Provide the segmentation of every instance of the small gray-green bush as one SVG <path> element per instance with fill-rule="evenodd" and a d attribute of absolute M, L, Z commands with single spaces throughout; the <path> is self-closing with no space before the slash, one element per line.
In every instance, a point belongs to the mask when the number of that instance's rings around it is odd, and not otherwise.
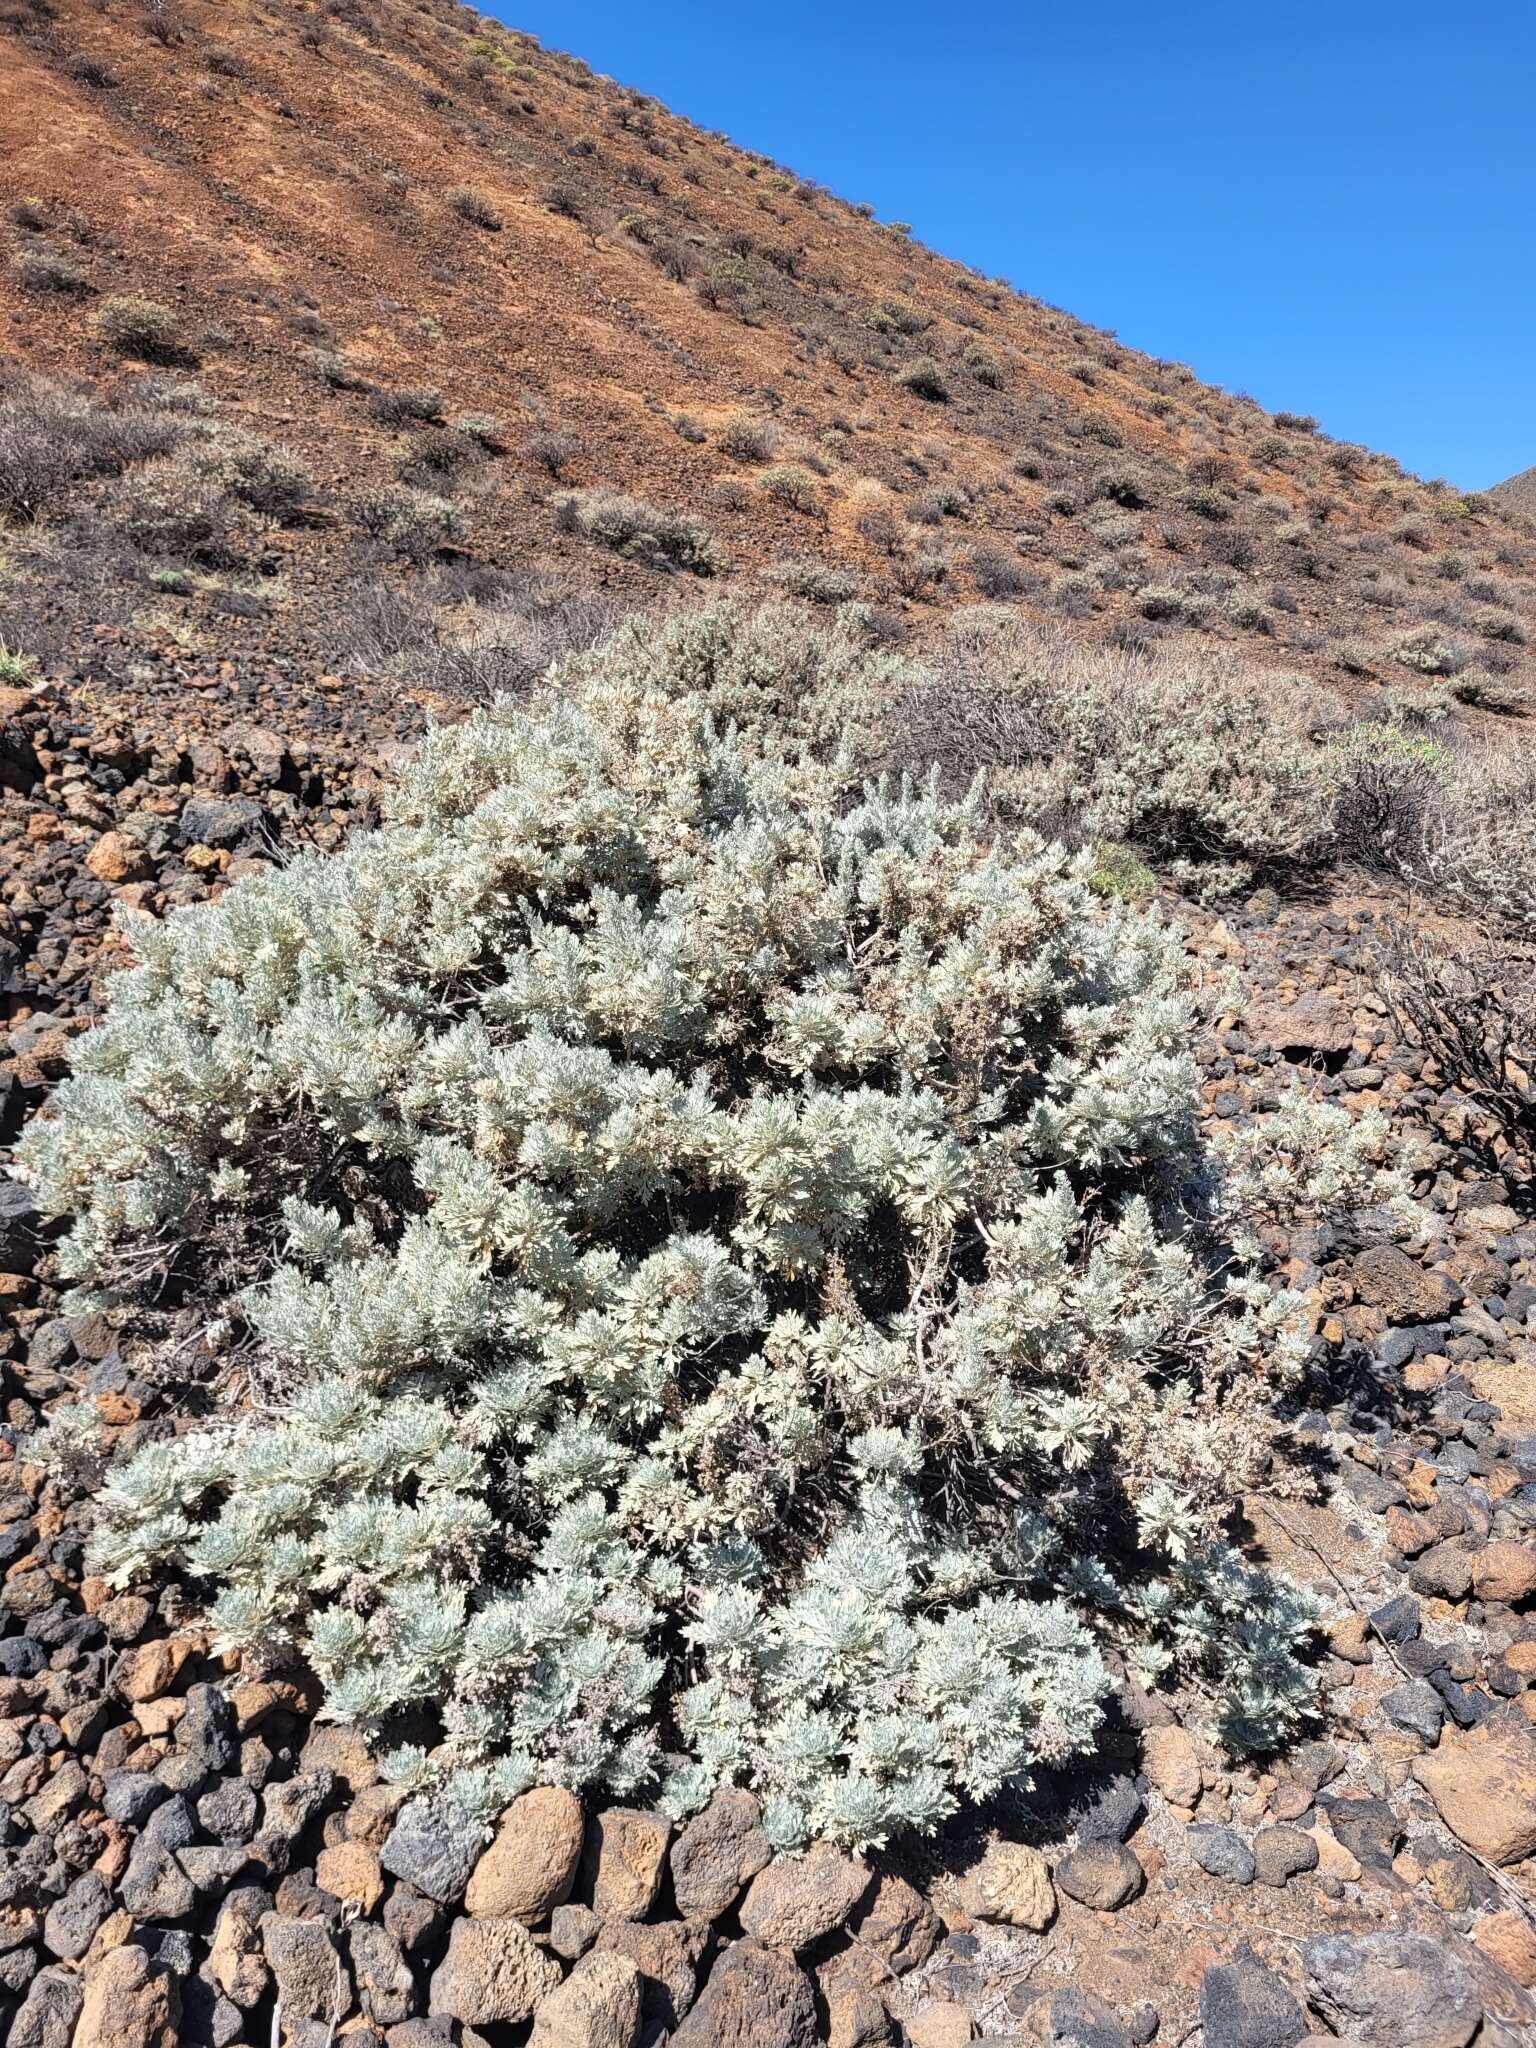
<path fill-rule="evenodd" d="M 630 495 L 599 488 L 559 495 L 554 502 L 557 526 L 650 567 L 685 570 L 703 577 L 713 575 L 720 566 L 719 548 L 706 526 L 694 516 L 662 510 Z"/>
<path fill-rule="evenodd" d="M 1123 841 L 1140 849 L 1166 874 L 1201 869 L 1205 882 L 1246 879 L 1258 867 L 1310 863 L 1326 856 L 1331 840 L 1326 761 L 1306 730 L 1313 697 L 1303 678 L 1262 680 L 1211 654 L 1196 659 L 1183 648 L 1144 654 L 1088 644 L 1032 624 L 1007 611 L 978 607 L 957 616 L 929 672 L 909 697 L 904 711 L 912 757 L 943 760 L 958 787 L 980 766 L 991 773 L 995 800 L 1009 815 L 1043 818 L 1078 841 Z M 1136 599 L 1146 617 L 1187 617 L 1199 593 L 1149 585 Z"/>
<path fill-rule="evenodd" d="M 106 1477 L 92 1559 L 116 1586 L 167 1560 L 207 1587 L 225 1640 L 300 1647 L 325 1684 L 327 1713 L 388 1733 L 407 1709 L 442 1742 L 391 1753 L 389 1771 L 487 1816 L 538 1779 L 694 1810 L 726 1781 L 759 1788 L 775 1842 L 881 1843 L 1094 1746 L 1115 1642 L 1147 1682 L 1202 1686 L 1227 1739 L 1263 1746 L 1289 1727 L 1310 1694 L 1294 1654 L 1311 1602 L 1245 1564 L 1221 1537 L 1234 1489 L 1269 1456 L 1268 1390 L 1306 1351 L 1298 1301 L 1243 1262 L 1215 1281 L 1198 1215 L 1216 1182 L 1193 1137 L 1198 1090 L 1176 946 L 1144 913 L 1095 898 L 1092 855 L 994 831 L 974 806 L 905 784 L 852 791 L 831 747 L 837 700 L 888 695 L 887 657 L 726 608 L 631 630 L 561 668 L 530 707 L 503 701 L 428 739 L 375 833 L 233 885 L 218 902 L 134 927 L 139 955 L 19 1156 L 45 1215 L 73 1219 L 58 1253 L 66 1273 L 123 1298 L 195 1305 L 252 1396 L 244 1409 L 150 1446 Z M 1276 1155 L 1307 1150 L 1306 1127 L 1253 1137 L 1232 1181 L 1234 1222 Z M 48 1458 L 86 1441 L 90 1411 L 64 1411 L 36 1452 Z M 825 677 L 833 708 L 802 715 L 806 677 Z"/>

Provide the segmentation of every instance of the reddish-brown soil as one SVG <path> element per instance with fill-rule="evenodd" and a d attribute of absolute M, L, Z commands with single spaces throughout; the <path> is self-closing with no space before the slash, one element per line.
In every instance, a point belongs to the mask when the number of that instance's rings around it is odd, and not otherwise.
<path fill-rule="evenodd" d="M 1480 665 L 1518 670 L 1536 615 L 1529 522 L 1405 475 L 1391 458 L 1331 442 L 1021 294 L 936 255 L 828 193 L 673 116 L 652 101 L 446 1 L 352 0 L 317 7 L 246 0 L 9 0 L 0 13 L 0 182 L 11 202 L 13 253 L 52 251 L 79 276 L 75 291 L 0 286 L 5 348 L 24 365 L 82 373 L 109 391 L 129 367 L 91 336 L 103 297 L 143 293 L 171 308 L 197 377 L 228 419 L 293 447 L 331 501 L 389 474 L 410 437 L 373 420 L 366 390 L 328 387 L 312 365 L 317 347 L 341 353 L 364 387 L 436 387 L 446 415 L 496 414 L 503 453 L 458 473 L 472 555 L 502 565 L 552 562 L 632 596 L 655 597 L 656 576 L 556 531 L 550 474 L 524 447 L 536 431 L 567 439 L 562 484 L 613 486 L 706 519 L 736 576 L 794 554 L 836 560 L 921 628 L 934 606 L 975 599 L 993 551 L 1026 605 L 1162 634 L 1139 594 L 1149 585 L 1185 582 L 1201 637 L 1231 641 L 1261 664 L 1333 674 L 1401 679 L 1390 645 L 1423 618 L 1468 636 Z M 762 489 L 761 470 L 719 446 L 720 428 L 739 411 L 778 429 L 777 460 L 811 466 L 814 510 L 794 510 Z M 281 567 L 299 585 L 331 575 L 339 534 L 321 527 L 280 540 Z M 890 488 L 900 515 L 893 549 L 860 535 L 871 479 Z M 949 399 L 915 397 L 897 379 L 924 358 L 939 364 Z M 270 632 L 321 658 L 325 631 L 288 619 Z M 1141 504 L 1116 503 L 1109 472 L 1136 471 Z M 463 219 L 451 195 L 476 194 L 492 226 Z M 942 575 L 908 572 L 921 555 L 942 557 Z"/>

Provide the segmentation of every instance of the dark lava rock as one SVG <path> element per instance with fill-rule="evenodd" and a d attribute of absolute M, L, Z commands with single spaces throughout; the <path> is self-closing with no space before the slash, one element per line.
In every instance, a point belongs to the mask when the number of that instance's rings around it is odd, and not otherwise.
<path fill-rule="evenodd" d="M 1483 2009 L 1470 1970 L 1443 1944 L 1424 1934 L 1383 1932 L 1363 1936 L 1329 1935 L 1308 1940 L 1301 1948 L 1310 2001 L 1338 2031 L 1374 2048 L 1401 2048 L 1404 2043 L 1432 2044 L 1432 2048 L 1465 2048 L 1480 2024 Z"/>
<path fill-rule="evenodd" d="M 31 1194 L 21 1183 L 7 1178 L 0 1181 L 0 1271 L 29 1275 L 33 1270 L 39 1250 L 35 1233 L 41 1220 Z"/>
<path fill-rule="evenodd" d="M 1380 1701 L 1381 1708 L 1395 1726 L 1418 1735 L 1427 1746 L 1433 1746 L 1438 1740 L 1445 1713 L 1444 1703 L 1432 1686 L 1420 1679 L 1390 1690 Z"/>
<path fill-rule="evenodd" d="M 1137 1895 L 1145 1879 L 1142 1867 L 1134 1852 L 1117 1841 L 1085 1841 L 1062 1858 L 1054 1870 L 1055 1885 L 1070 1897 L 1097 1910 L 1115 1910 Z"/>
<path fill-rule="evenodd" d="M 1205 2048 L 1293 2048 L 1308 2032 L 1302 2007 L 1275 1973 L 1250 1952 L 1240 1953 L 1232 1962 L 1207 1969 L 1200 1988 L 1199 2010 Z"/>
<path fill-rule="evenodd" d="M 715 1963 L 697 2001 L 672 2038 L 671 2048 L 815 2048 L 817 2037 L 816 2005 L 811 1981 L 786 1954 L 746 1938 L 726 1948 Z"/>
<path fill-rule="evenodd" d="M 1466 1599 L 1472 1584 L 1472 1561 L 1467 1552 L 1453 1543 L 1445 1542 L 1425 1551 L 1416 1559 L 1409 1573 L 1409 1586 L 1419 1595 L 1454 1601 Z"/>
<path fill-rule="evenodd" d="M 64 1895 L 50 1907 L 43 1925 L 44 1946 L 60 1961 L 76 1961 L 85 1954 L 96 1932 L 113 1908 L 110 1888 L 98 1872 L 86 1871 L 76 1878 Z"/>
<path fill-rule="evenodd" d="M 1383 1640 L 1396 1644 L 1408 1642 L 1418 1635 L 1420 1630 L 1420 1618 L 1417 1600 L 1405 1592 L 1370 1613 L 1369 1618 L 1372 1627 Z"/>
<path fill-rule="evenodd" d="M 1240 1886 L 1252 1883 L 1255 1873 L 1254 1853 L 1230 1827 L 1207 1824 L 1194 1824 L 1187 1830 L 1185 1838 L 1195 1861 L 1208 1873 Z"/>
<path fill-rule="evenodd" d="M 1253 1846 L 1256 1879 L 1261 1883 L 1276 1887 L 1285 1885 L 1293 1875 L 1316 1868 L 1318 1861 L 1318 1846 L 1310 1835 L 1297 1828 L 1277 1826 L 1260 1830 L 1254 1837 Z"/>
<path fill-rule="evenodd" d="M 380 1854 L 383 1869 L 445 1905 L 461 1897 L 485 1845 L 485 1829 L 449 1800 L 418 1797 L 402 1808 Z"/>
<path fill-rule="evenodd" d="M 249 799 L 224 799 L 208 797 L 192 797 L 182 808 L 178 828 L 178 838 L 183 846 L 201 844 L 216 848 L 231 848 L 258 832 L 263 820 L 262 806 Z"/>
<path fill-rule="evenodd" d="M 1052 1995 L 1048 2016 L 1048 2040 L 1062 2048 L 1132 2048 L 1132 2035 L 1113 2010 L 1093 1993 L 1069 1987 Z"/>
<path fill-rule="evenodd" d="M 1113 1779 L 1093 1794 L 1091 1801 L 1073 1812 L 1072 1819 L 1077 1841 L 1081 1844 L 1100 1841 L 1123 1842 L 1145 1815 L 1145 1803 L 1134 1782 L 1127 1776 Z"/>
<path fill-rule="evenodd" d="M 220 1773 L 230 1769 L 237 1755 L 237 1736 L 234 1712 L 226 1696 L 211 1684 L 195 1684 L 186 1693 L 186 1706 L 176 1731 L 178 1745 L 201 1764 L 207 1773 Z"/>
<path fill-rule="evenodd" d="M 111 1773 L 107 1781 L 103 1798 L 103 1808 L 108 1818 L 123 1825 L 140 1826 L 168 1796 L 166 1788 L 148 1773 L 121 1769 Z"/>
<path fill-rule="evenodd" d="M 8 2048 L 70 2048 L 83 2000 L 83 1984 L 79 1973 L 57 1965 L 42 1969 L 32 1981 L 25 2000 L 13 2018 L 7 2040 Z"/>
<path fill-rule="evenodd" d="M 1494 1710 L 1494 1701 L 1487 1695 L 1462 1685 L 1445 1670 L 1431 1672 L 1429 1682 L 1443 1703 L 1450 1718 L 1462 1729 L 1475 1726 Z"/>

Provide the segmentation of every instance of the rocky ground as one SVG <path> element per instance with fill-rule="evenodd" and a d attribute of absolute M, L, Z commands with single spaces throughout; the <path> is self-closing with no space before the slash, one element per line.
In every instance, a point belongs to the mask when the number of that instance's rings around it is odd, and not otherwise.
<path fill-rule="evenodd" d="M 1234 1768 L 1127 1679 L 1100 1775 L 1046 1786 L 1039 1806 L 908 1853 L 854 1860 L 830 1849 L 772 1866 L 750 1794 L 727 1793 L 679 1832 L 654 1812 L 590 1809 L 552 1789 L 516 1801 L 489 1842 L 430 1806 L 402 1805 L 353 1733 L 317 1722 L 304 1676 L 217 1654 L 179 1588 L 116 1593 L 82 1568 L 90 1502 L 26 1463 L 24 1441 L 52 1400 L 84 1387 L 125 1440 L 162 1425 L 163 1397 L 126 1334 L 101 1317 L 63 1318 L 24 1189 L 0 1182 L 0 2013 L 15 2048 L 155 2048 L 168 2043 L 536 2043 L 538 2048 L 760 2048 L 985 2040 L 1281 2048 L 1323 2033 L 1374 2048 L 1506 2048 L 1536 2037 L 1536 1249 L 1530 1187 L 1469 1104 L 1393 1029 L 1375 946 L 1396 906 L 1376 897 L 1286 904 L 1267 891 L 1220 919 L 1188 912 L 1196 975 L 1247 991 L 1207 1028 L 1201 1048 L 1210 1116 L 1226 1121 L 1272 1105 L 1290 1069 L 1350 1108 L 1380 1107 L 1417 1142 L 1430 1239 L 1406 1250 L 1370 1215 L 1292 1241 L 1289 1275 L 1315 1302 L 1317 1367 L 1247 1515 L 1250 1548 L 1315 1586 L 1328 1608 L 1316 1729 L 1266 1770 Z M 307 724 L 287 710 L 283 678 L 209 677 L 204 688 L 100 702 L 56 686 L 9 691 L 0 705 L 0 974 L 9 1022 L 0 1044 L 0 1112 L 7 1141 L 60 1077 L 115 951 L 107 914 L 191 902 L 288 844 L 329 844 L 373 814 L 391 735 L 348 734 L 347 685 L 319 686 Z"/>

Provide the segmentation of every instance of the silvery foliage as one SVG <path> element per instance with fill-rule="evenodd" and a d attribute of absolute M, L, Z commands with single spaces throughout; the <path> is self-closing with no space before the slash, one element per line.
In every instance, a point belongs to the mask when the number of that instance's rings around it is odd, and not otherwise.
<path fill-rule="evenodd" d="M 440 1706 L 442 1743 L 391 1759 L 405 1783 L 440 1785 L 481 1815 L 536 1780 L 654 1798 L 683 1815 L 732 1779 L 760 1789 L 777 1843 L 880 1843 L 1092 1747 L 1110 1680 L 1100 1645 L 1111 1637 L 1146 1682 L 1202 1686 L 1233 1742 L 1273 1743 L 1310 1697 L 1294 1651 L 1314 1612 L 1305 1595 L 1248 1567 L 1219 1535 L 1235 1487 L 1266 1444 L 1271 1389 L 1304 1355 L 1297 1303 L 1255 1268 L 1217 1270 L 1187 1217 L 1206 1170 L 1191 1138 L 1197 1091 L 1174 943 L 1145 914 L 1095 901 L 1089 860 L 1022 833 L 989 849 L 977 810 L 913 785 L 853 792 L 789 717 L 746 715 L 717 611 L 656 641 L 567 663 L 559 689 L 429 736 L 375 833 L 232 886 L 217 903 L 133 927 L 139 957 L 20 1156 L 46 1213 L 74 1219 L 61 1254 L 72 1275 L 127 1297 L 170 1267 L 236 1345 L 247 1399 L 108 1472 L 94 1562 L 116 1585 L 166 1559 L 217 1590 L 212 1614 L 230 1642 L 297 1645 L 324 1680 L 328 1713 L 381 1731 L 408 1705 Z"/>

